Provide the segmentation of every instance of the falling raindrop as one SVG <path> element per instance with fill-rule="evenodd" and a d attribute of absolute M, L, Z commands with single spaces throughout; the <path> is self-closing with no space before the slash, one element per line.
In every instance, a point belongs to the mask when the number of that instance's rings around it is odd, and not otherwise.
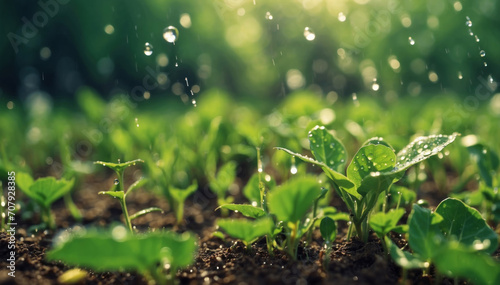
<path fill-rule="evenodd" d="M 307 26 L 304 30 L 304 34 L 303 32 L 305 38 L 309 41 L 313 41 L 314 40 L 316 36 L 314 32 L 308 27 Z"/>
<path fill-rule="evenodd" d="M 297 166 L 296 168 L 295 158 L 296 157 L 292 156 L 292 163 L 291 167 L 290 172 L 293 176 L 294 175 L 298 172 Z"/>
<path fill-rule="evenodd" d="M 469 35 L 471 36 L 475 35 L 474 34 L 470 28 L 469 30 Z"/>
<path fill-rule="evenodd" d="M 476 34 L 475 36 L 475 40 L 476 42 L 480 42 L 480 40 L 478 36 Z"/>
<path fill-rule="evenodd" d="M 486 55 L 485 51 L 483 50 L 481 50 L 479 54 L 480 54 L 481 57 L 485 57 Z"/>
<path fill-rule="evenodd" d="M 463 76 L 460 70 L 458 73 L 458 79 L 461 79 L 459 80 L 463 79 Z"/>
<path fill-rule="evenodd" d="M 410 44 L 410 45 L 414 45 L 415 44 L 415 40 L 411 37 L 409 37 L 408 40 Z"/>
<path fill-rule="evenodd" d="M 197 107 L 197 103 L 195 99 L 192 99 L 191 102 L 194 107 Z"/>
<path fill-rule="evenodd" d="M 341 11 L 338 15 L 338 19 L 341 23 L 342 22 L 346 21 L 346 15 L 342 12 Z"/>
<path fill-rule="evenodd" d="M 472 22 L 468 16 L 466 18 L 466 26 L 471 27 L 472 26 Z"/>
<path fill-rule="evenodd" d="M 359 104 L 360 104 L 358 100 L 357 95 L 358 94 L 354 93 L 352 95 L 352 99 L 355 106 L 359 106 Z"/>
<path fill-rule="evenodd" d="M 139 127 L 138 118 L 135 118 L 136 127 Z"/>
<path fill-rule="evenodd" d="M 376 78 L 374 78 L 372 83 L 372 87 L 371 87 L 373 91 L 378 91 L 380 87 L 380 85 L 378 83 Z"/>
<path fill-rule="evenodd" d="M 272 14 L 268 11 L 267 13 L 266 11 L 265 19 L 269 20 L 273 20 L 273 18 Z"/>
<path fill-rule="evenodd" d="M 144 53 L 147 57 L 148 56 L 152 55 L 153 51 L 153 46 L 148 42 L 145 43 Z"/>
<path fill-rule="evenodd" d="M 178 29 L 176 27 L 172 26 L 168 26 L 168 27 L 164 29 L 163 34 L 164 39 L 168 42 L 171 43 L 175 44 L 176 39 L 177 40 L 179 33 Z"/>
<path fill-rule="evenodd" d="M 114 185 L 118 185 L 119 184 L 119 180 L 117 179 L 114 180 Z"/>

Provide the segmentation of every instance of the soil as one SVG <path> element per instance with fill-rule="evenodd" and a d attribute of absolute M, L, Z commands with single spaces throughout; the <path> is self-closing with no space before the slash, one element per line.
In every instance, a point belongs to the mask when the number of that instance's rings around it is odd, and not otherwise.
<path fill-rule="evenodd" d="M 147 207 L 156 206 L 165 210 L 164 214 L 152 213 L 136 219 L 133 223 L 139 231 L 145 231 L 149 228 L 168 228 L 179 232 L 188 231 L 196 233 L 199 237 L 199 250 L 194 264 L 177 273 L 177 277 L 181 284 L 344 284 L 398 284 L 401 280 L 402 272 L 390 259 L 385 256 L 379 239 L 373 234 L 365 245 L 357 239 L 345 240 L 348 225 L 344 222 L 339 222 L 339 233 L 333 245 L 329 263 L 326 269 L 319 260 L 325 253 L 321 247 L 323 243 L 318 232 L 314 232 L 311 244 L 299 246 L 297 261 L 291 260 L 284 252 L 274 251 L 271 256 L 267 251 L 265 240 L 261 240 L 253 244 L 250 253 L 241 242 L 229 238 L 223 239 L 213 236 L 215 219 L 221 216 L 216 209 L 216 197 L 206 188 L 201 188 L 186 201 L 185 218 L 182 225 L 175 226 L 175 218 L 166 201 L 157 195 L 141 189 L 127 197 L 129 214 Z M 8 276 L 7 262 L 4 257 L 9 255 L 7 232 L 0 232 L 0 284 L 58 284 L 57 278 L 70 268 L 58 262 L 49 262 L 44 259 L 45 254 L 51 247 L 53 234 L 47 231 L 41 231 L 34 234 L 27 233 L 28 228 L 39 223 L 39 218 L 35 216 L 30 219 L 20 222 L 16 234 L 16 267 L 15 278 Z M 105 226 L 120 219 L 121 211 L 119 203 L 110 197 L 97 195 L 98 191 L 108 189 L 115 177 L 93 176 L 79 183 L 80 187 L 74 194 L 74 202 L 84 215 L 80 226 Z M 117 272 L 97 273 L 89 271 L 86 278 L 78 284 L 148 284 L 143 277 L 135 273 L 123 273 Z M 53 204 L 53 211 L 59 231 L 78 224 L 65 207 L 61 200 Z M 407 284 L 436 284 L 432 277 L 423 277 L 420 270 L 408 271 Z M 407 242 L 400 236 L 395 234 L 390 237 L 402 248 Z M 432 186 L 426 185 L 424 194 L 429 199 Z M 453 281 L 445 278 L 438 284 L 453 284 Z M 430 199 L 430 203 L 435 206 L 439 203 L 438 199 Z M 332 205 L 342 205 L 341 201 L 334 198 Z M 500 255 L 498 250 L 494 256 Z"/>

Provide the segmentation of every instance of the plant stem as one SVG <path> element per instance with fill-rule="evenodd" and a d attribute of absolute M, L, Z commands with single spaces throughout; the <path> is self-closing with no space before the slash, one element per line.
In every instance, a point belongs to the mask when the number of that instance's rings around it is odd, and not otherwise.
<path fill-rule="evenodd" d="M 178 226 L 182 224 L 183 220 L 184 204 L 184 202 L 183 201 L 179 203 L 178 200 L 175 204 L 175 208 L 177 223 Z"/>
<path fill-rule="evenodd" d="M 64 201 L 66 205 L 66 206 L 75 220 L 79 222 L 83 221 L 82 220 L 82 216 L 81 213 L 78 208 L 75 204 L 72 198 L 70 193 L 68 193 L 64 195 Z"/>
<path fill-rule="evenodd" d="M 51 212 L 50 207 L 42 207 L 42 218 L 47 224 L 48 228 L 54 230 L 56 225 L 55 226 L 55 221 L 54 217 Z"/>
<path fill-rule="evenodd" d="M 125 194 L 122 200 L 120 197 L 120 202 L 124 216 L 125 221 L 126 225 L 130 231 L 131 232 L 133 233 L 133 229 L 131 223 L 127 209 L 125 201 L 125 196 L 126 198 Z"/>

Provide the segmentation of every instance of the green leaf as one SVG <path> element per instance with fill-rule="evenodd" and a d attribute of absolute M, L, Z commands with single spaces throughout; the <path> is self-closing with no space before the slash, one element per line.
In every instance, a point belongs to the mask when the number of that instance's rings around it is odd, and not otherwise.
<path fill-rule="evenodd" d="M 127 195 L 134 190 L 139 188 L 145 185 L 148 181 L 148 179 L 140 178 L 142 179 L 140 179 L 136 181 L 128 187 L 127 191 L 126 192 Z"/>
<path fill-rule="evenodd" d="M 381 172 L 388 172 L 394 168 L 396 156 L 393 150 L 383 145 L 378 145 L 370 144 L 360 148 L 352 160 L 347 169 L 347 177 L 358 187 L 360 187 L 362 180 L 372 173 Z"/>
<path fill-rule="evenodd" d="M 392 172 L 397 172 L 405 170 L 414 165 L 442 151 L 445 147 L 453 142 L 459 134 L 455 133 L 451 135 L 435 135 L 418 137 L 399 152 L 397 156 L 396 164 Z"/>
<path fill-rule="evenodd" d="M 392 185 L 390 189 L 391 197 L 390 203 L 390 207 L 395 208 L 398 202 L 399 202 L 400 207 L 406 207 L 413 204 L 416 200 L 417 196 L 415 192 L 403 186 L 397 185 Z"/>
<path fill-rule="evenodd" d="M 321 185 L 317 182 L 317 178 L 309 176 L 304 176 L 289 180 L 285 183 L 270 191 L 268 195 L 268 204 L 270 212 L 276 215 L 279 220 L 294 223 L 299 221 L 304 217 L 308 210 L 313 204 L 315 200 L 321 193 Z"/>
<path fill-rule="evenodd" d="M 499 160 L 498 155 L 487 146 L 480 144 L 476 144 L 471 146 L 467 147 L 467 149 L 474 158 L 478 166 L 480 175 L 485 182 L 488 187 L 493 188 L 493 176 L 495 175 L 495 171 L 499 169 Z"/>
<path fill-rule="evenodd" d="M 388 248 L 391 256 L 395 263 L 403 268 L 408 269 L 414 269 L 425 268 L 429 266 L 429 263 L 421 260 L 410 253 L 406 251 L 401 250 L 389 237 L 385 236 L 385 241 Z"/>
<path fill-rule="evenodd" d="M 442 217 L 439 214 L 433 213 L 428 209 L 419 206 L 415 204 L 413 206 L 413 210 L 410 215 L 408 224 L 409 226 L 409 244 L 412 250 L 419 255 L 422 260 L 429 261 L 434 256 L 436 248 L 436 244 L 435 238 L 438 239 L 442 238 L 436 224 L 442 221 Z"/>
<path fill-rule="evenodd" d="M 322 219 L 320 225 L 320 231 L 321 235 L 326 242 L 331 242 L 335 240 L 337 233 L 337 229 L 336 224 L 334 220 L 327 216 Z"/>
<path fill-rule="evenodd" d="M 275 147 L 275 149 L 281 150 L 302 160 L 310 163 L 316 165 L 321 166 L 326 175 L 337 185 L 344 191 L 357 198 L 360 199 L 362 198 L 356 190 L 354 183 L 346 177 L 340 173 L 330 168 L 325 164 L 307 156 L 302 155 L 281 147 Z"/>
<path fill-rule="evenodd" d="M 249 180 L 245 186 L 244 185 L 243 192 L 244 196 L 251 202 L 253 203 L 253 202 L 257 203 L 257 206 L 260 206 L 261 202 L 260 201 L 259 176 L 258 172 L 257 174 L 256 172 Z M 269 181 L 264 180 L 266 179 L 262 179 L 265 187 L 268 189 L 274 188 L 276 185 L 274 178 Z"/>
<path fill-rule="evenodd" d="M 122 163 L 115 163 L 99 161 L 95 161 L 94 164 L 98 164 L 109 168 L 113 170 L 117 173 L 121 173 L 128 167 L 132 165 L 136 165 L 136 163 L 143 163 L 144 161 L 140 159 L 137 159 L 135 160 Z"/>
<path fill-rule="evenodd" d="M 139 217 L 149 213 L 156 212 L 162 212 L 163 214 L 163 210 L 161 208 L 155 207 L 150 207 L 137 212 L 129 217 L 130 220 L 132 220 Z"/>
<path fill-rule="evenodd" d="M 374 137 L 369 139 L 365 142 L 364 142 L 362 146 L 373 145 L 383 145 L 389 148 L 394 151 L 394 149 L 389 143 L 385 142 L 383 138 L 381 137 Z"/>
<path fill-rule="evenodd" d="M 236 175 L 236 163 L 233 161 L 229 161 L 222 166 L 219 170 L 216 176 L 209 179 L 209 184 L 211 189 L 215 192 L 218 197 L 224 197 L 226 192 L 230 186 L 234 182 Z"/>
<path fill-rule="evenodd" d="M 456 199 L 448 198 L 439 204 L 435 212 L 442 216 L 443 220 L 439 225 L 443 233 L 446 237 L 455 239 L 459 242 L 467 246 L 473 246 L 490 254 L 494 252 L 498 246 L 498 235 L 490 228 L 477 210 Z"/>
<path fill-rule="evenodd" d="M 192 184 L 185 189 L 181 189 L 173 187 L 169 187 L 169 191 L 173 198 L 180 203 L 182 203 L 192 194 L 198 189 L 198 184 L 195 180 Z"/>
<path fill-rule="evenodd" d="M 387 234 L 395 228 L 396 228 L 398 222 L 402 217 L 405 213 L 405 210 L 401 208 L 397 209 L 390 209 L 387 213 L 379 212 L 371 216 L 369 223 L 371 228 L 376 232 L 379 237 L 385 236 Z"/>
<path fill-rule="evenodd" d="M 440 272 L 451 277 L 469 279 L 473 284 L 482 285 L 482 284 L 491 285 L 500 284 L 500 263 L 485 253 L 483 252 L 478 252 L 457 242 L 450 242 L 445 245 L 440 247 L 439 253 L 433 258 L 433 263 Z"/>
<path fill-rule="evenodd" d="M 224 204 L 226 205 L 222 205 L 215 210 L 222 208 L 240 212 L 243 215 L 247 217 L 254 218 L 258 218 L 262 217 L 266 215 L 265 211 L 261 208 L 250 205 L 244 204 Z"/>
<path fill-rule="evenodd" d="M 101 191 L 97 194 L 104 195 L 102 194 L 108 195 L 114 198 L 119 198 L 121 200 L 123 199 L 125 195 L 123 191 Z"/>
<path fill-rule="evenodd" d="M 194 254 L 197 248 L 195 236 L 185 233 L 180 235 L 170 231 L 158 231 L 145 234 L 131 234 L 122 226 L 117 226 L 111 231 L 83 230 L 73 234 L 64 231 L 56 241 L 54 248 L 47 253 L 47 260 L 61 260 L 67 265 L 83 267 L 87 267 L 100 272 L 120 270 L 136 270 L 143 273 L 157 269 L 159 263 L 161 267 L 166 263 L 170 264 L 173 269 L 190 265 L 194 260 Z"/>
<path fill-rule="evenodd" d="M 221 219 L 217 220 L 217 225 L 223 230 L 230 236 L 244 241 L 247 245 L 251 243 L 258 238 L 267 234 L 270 234 L 274 225 L 271 219 L 265 218 L 253 221 L 245 219 Z"/>
<path fill-rule="evenodd" d="M 74 179 L 68 180 L 65 179 L 57 180 L 53 177 L 48 177 L 40 178 L 35 181 L 28 175 L 24 173 L 19 173 L 16 181 L 21 189 L 27 196 L 34 200 L 39 204 L 46 208 L 50 208 L 53 202 L 70 192 L 74 184 Z"/>
<path fill-rule="evenodd" d="M 343 171 L 346 163 L 347 158 L 347 154 L 345 148 L 342 143 L 335 138 L 322 126 L 315 126 L 309 133 L 310 148 L 316 160 L 325 164 L 329 168 L 338 172 Z"/>

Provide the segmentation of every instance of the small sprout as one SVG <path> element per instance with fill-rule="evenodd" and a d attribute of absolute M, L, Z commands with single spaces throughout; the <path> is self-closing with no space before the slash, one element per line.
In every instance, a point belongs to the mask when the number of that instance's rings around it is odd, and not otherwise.
<path fill-rule="evenodd" d="M 42 209 L 42 219 L 48 228 L 53 229 L 56 227 L 54 218 L 51 212 L 51 205 L 58 199 L 70 192 L 74 184 L 74 179 L 68 180 L 65 179 L 57 180 L 53 177 L 46 177 L 40 178 L 35 181 L 33 179 L 28 173 L 18 173 L 17 176 L 16 181 L 19 187 L 27 196 L 38 204 Z"/>
<path fill-rule="evenodd" d="M 331 247 L 331 243 L 335 240 L 337 233 L 337 229 L 335 221 L 331 218 L 327 216 L 322 219 L 320 225 L 320 231 L 321 235 L 325 241 L 326 254 L 325 254 L 323 262 L 324 269 L 328 268 L 328 264 L 330 260 Z"/>
<path fill-rule="evenodd" d="M 231 185 L 233 184 L 236 177 L 236 164 L 233 160 L 223 165 L 219 170 L 216 175 L 209 175 L 209 184 L 212 191 L 214 191 L 217 196 L 218 205 L 222 205 L 230 203 L 230 198 L 226 198 L 226 194 Z M 223 212 L 223 216 L 227 216 L 227 212 Z"/>
<path fill-rule="evenodd" d="M 176 214 L 177 225 L 181 224 L 184 218 L 184 203 L 186 199 L 198 189 L 198 185 L 196 181 L 185 189 L 181 189 L 170 186 L 168 190 L 173 200 L 173 207 Z"/>
<path fill-rule="evenodd" d="M 118 178 L 114 180 L 114 184 L 109 191 L 102 191 L 98 194 L 105 194 L 110 196 L 119 200 L 121 205 L 125 220 L 125 224 L 130 231 L 133 232 L 133 228 L 131 223 L 131 219 L 132 220 L 148 213 L 159 211 L 159 212 L 163 212 L 163 210 L 159 208 L 155 207 L 151 207 L 140 211 L 129 217 L 128 211 L 126 205 L 126 198 L 128 194 L 137 189 L 143 186 L 147 181 L 146 179 L 141 179 L 137 181 L 130 185 L 126 191 L 125 190 L 123 180 L 124 172 L 127 167 L 134 165 L 139 162 L 143 162 L 142 160 L 138 159 L 132 161 L 121 163 L 112 163 L 108 162 L 96 161 L 95 164 L 99 164 L 110 168 L 114 170 L 117 174 Z"/>

